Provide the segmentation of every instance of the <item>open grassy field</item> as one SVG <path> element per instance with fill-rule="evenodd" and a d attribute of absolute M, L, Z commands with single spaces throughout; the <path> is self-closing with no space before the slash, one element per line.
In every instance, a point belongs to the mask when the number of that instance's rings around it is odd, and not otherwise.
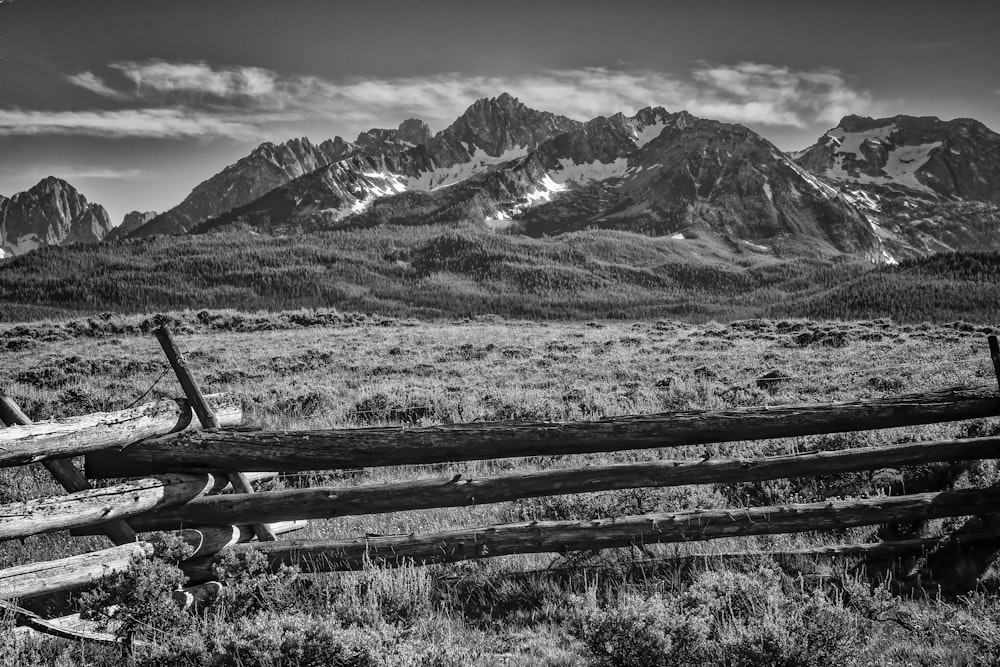
<path fill-rule="evenodd" d="M 176 572 L 167 564 L 139 565 L 128 580 L 91 595 L 90 605 L 114 601 L 131 611 L 134 631 L 161 647 L 140 650 L 130 660 L 143 665 L 230 665 L 880 665 L 995 664 L 1000 658 L 1000 617 L 992 573 L 959 569 L 917 579 L 922 564 L 902 561 L 884 569 L 860 570 L 853 561 L 758 557 L 648 562 L 650 558 L 799 547 L 935 534 L 960 521 L 940 520 L 921 525 L 860 528 L 841 532 L 731 539 L 650 549 L 499 558 L 464 564 L 333 575 L 264 574 L 255 562 L 231 563 L 224 600 L 198 616 L 181 616 L 159 602 Z M 870 321 L 747 320 L 693 324 L 675 321 L 522 322 L 489 318 L 425 322 L 317 311 L 262 314 L 202 310 L 154 317 L 109 315 L 86 320 L 0 324 L 0 386 L 36 419 L 124 408 L 136 401 L 181 394 L 150 330 L 158 322 L 168 322 L 205 391 L 232 391 L 243 400 L 246 422 L 268 428 L 318 428 L 394 424 L 421 425 L 507 419 L 574 420 L 685 409 L 828 402 L 953 387 L 997 384 L 984 340 L 993 323 L 934 325 Z M 700 507 L 733 507 L 992 485 L 998 478 L 996 462 L 984 461 L 747 484 L 634 490 L 316 521 L 295 537 L 335 537 L 419 532 L 523 520 L 603 517 Z M 773 454 L 1000 432 L 996 419 L 855 434 L 572 457 L 550 457 L 281 476 L 275 486 L 369 484 L 459 473 L 470 476 L 613 461 Z M 56 641 L 16 641 L 0 619 L 0 664 L 121 665 L 119 652 Z M 50 535 L 0 545 L 0 567 L 100 548 L 105 539 Z M 0 503 L 58 493 L 41 466 L 0 470 Z M 973 581 L 972 594 L 950 595 Z M 777 370 L 780 380 L 757 382 Z"/>

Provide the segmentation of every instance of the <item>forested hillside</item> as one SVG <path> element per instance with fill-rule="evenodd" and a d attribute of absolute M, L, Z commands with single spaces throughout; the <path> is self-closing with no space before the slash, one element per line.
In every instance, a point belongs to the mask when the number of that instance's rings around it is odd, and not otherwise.
<path fill-rule="evenodd" d="M 592 231 L 540 239 L 490 233 L 472 227 L 430 226 L 343 230 L 302 237 L 273 237 L 242 232 L 181 237 L 158 237 L 85 246 L 51 247 L 0 263 L 0 320 L 10 321 L 106 311 L 145 312 L 182 309 L 233 308 L 252 311 L 309 308 L 333 308 L 395 316 L 468 317 L 492 314 L 505 317 L 564 319 L 674 317 L 696 320 L 768 317 L 855 318 L 890 317 L 900 321 L 991 321 L 1000 298 L 1000 253 L 965 253 L 940 255 L 887 268 L 848 260 L 783 260 L 751 252 L 739 253 L 708 241 L 653 238 L 624 232 Z"/>

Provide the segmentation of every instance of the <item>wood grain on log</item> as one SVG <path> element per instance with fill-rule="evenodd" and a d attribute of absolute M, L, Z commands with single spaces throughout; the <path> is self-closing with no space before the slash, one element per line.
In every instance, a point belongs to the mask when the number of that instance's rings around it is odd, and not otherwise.
<path fill-rule="evenodd" d="M 0 570 L 0 599 L 28 598 L 36 595 L 80 587 L 116 573 L 126 571 L 133 560 L 150 556 L 153 552 L 152 544 L 137 542 L 131 544 L 115 546 L 102 550 L 56 560 L 29 564 Z"/>
<path fill-rule="evenodd" d="M 756 459 L 712 459 L 696 461 L 660 461 L 529 472 L 495 477 L 475 478 L 458 475 L 444 478 L 352 487 L 326 487 L 257 493 L 199 497 L 184 505 L 168 508 L 132 519 L 133 524 L 139 531 L 160 530 L 214 522 L 238 523 L 282 521 L 300 518 L 311 519 L 491 503 L 534 497 L 633 488 L 758 481 L 790 477 L 824 475 L 954 460 L 973 460 L 1000 456 L 1000 437 L 919 442 L 867 448 L 794 454 Z"/>
<path fill-rule="evenodd" d="M 626 416 L 587 422 L 493 422 L 413 428 L 395 427 L 309 431 L 263 432 L 245 428 L 175 434 L 148 439 L 118 453 L 87 457 L 88 477 L 114 477 L 167 471 L 272 470 L 287 471 L 355 468 L 529 456 L 565 455 L 810 435 L 824 433 L 867 430 L 1000 415 L 1000 399 L 992 389 L 953 389 L 888 398 L 817 405 L 761 407 L 714 411 L 691 411 L 639 416 Z"/>
<path fill-rule="evenodd" d="M 100 413 L 36 423 L 29 426 L 14 426 L 0 430 L 0 468 L 69 457 L 105 449 L 122 447 L 141 439 L 199 427 L 197 420 L 192 424 L 192 415 L 185 400 L 160 400 L 117 412 Z M 238 400 L 222 393 L 208 397 L 222 423 L 230 426 L 239 424 L 242 418 L 242 409 Z"/>
<path fill-rule="evenodd" d="M 52 459 L 41 462 L 65 490 L 72 493 L 87 490 L 92 488 L 90 483 L 69 459 Z M 11 426 L 15 425 L 26 426 L 33 424 L 30 419 L 12 399 L 0 393 L 0 422 L 5 426 Z M 136 533 L 125 521 L 117 520 L 100 524 L 101 532 L 108 536 L 114 544 L 125 544 L 136 541 Z"/>
<path fill-rule="evenodd" d="M 171 474 L 130 481 L 122 484 L 89 490 L 61 496 L 0 505 L 0 541 L 27 537 L 36 534 L 89 525 L 99 525 L 113 519 L 127 518 L 158 508 L 186 502 L 209 490 L 216 481 L 208 474 L 186 475 Z"/>
<path fill-rule="evenodd" d="M 513 554 L 571 551 L 706 540 L 728 537 L 829 530 L 884 523 L 921 521 L 934 518 L 976 514 L 994 507 L 1000 499 L 1000 488 L 949 491 L 902 496 L 737 509 L 694 510 L 594 520 L 532 522 L 453 530 L 421 535 L 370 536 L 365 538 L 315 541 L 292 540 L 233 546 L 229 551 L 240 553 L 252 548 L 263 553 L 273 567 L 283 564 L 294 565 L 311 572 L 359 569 L 367 563 L 395 565 L 413 562 L 423 564 L 487 558 Z M 211 579 L 211 558 L 189 561 L 184 570 L 196 581 Z"/>

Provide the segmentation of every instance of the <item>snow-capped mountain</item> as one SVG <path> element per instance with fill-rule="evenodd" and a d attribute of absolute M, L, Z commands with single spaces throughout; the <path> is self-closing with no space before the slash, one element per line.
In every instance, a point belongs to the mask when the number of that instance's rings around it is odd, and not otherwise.
<path fill-rule="evenodd" d="M 77 243 L 96 243 L 102 240 L 112 228 L 106 210 L 100 205 L 91 203 L 71 185 L 65 181 L 49 176 L 25 192 L 18 193 L 9 198 L 0 197 L 0 246 L 4 256 L 20 255 L 41 246 Z"/>
<path fill-rule="evenodd" d="M 350 143 L 339 137 L 316 146 L 301 138 L 280 145 L 266 144 L 195 188 L 184 202 L 131 232 L 131 236 L 190 230 L 203 232 L 236 227 L 267 233 L 303 233 L 346 226 L 478 221 L 494 229 L 512 229 L 533 235 L 554 234 L 589 228 L 608 228 L 720 243 L 734 251 L 780 256 L 848 253 L 879 261 L 995 243 L 992 232 L 1000 201 L 1000 137 L 978 122 L 901 116 L 880 120 L 849 116 L 811 147 L 789 156 L 748 128 L 649 106 L 630 117 L 621 113 L 584 122 L 532 109 L 507 93 L 478 101 L 437 135 L 421 120 L 409 118 L 396 129 L 371 129 Z"/>
<path fill-rule="evenodd" d="M 934 199 L 965 199 L 1000 203 L 1000 136 L 978 121 L 967 119 L 945 121 L 932 117 L 899 116 L 881 119 L 847 115 L 837 126 L 826 133 L 812 146 L 795 155 L 797 163 L 815 173 L 836 181 L 883 187 L 887 190 Z"/>
<path fill-rule="evenodd" d="M 279 145 L 264 143 L 250 154 L 197 186 L 185 200 L 130 234 L 135 237 L 157 234 L 184 233 L 200 223 L 247 204 L 295 179 L 339 160 L 360 156 L 393 160 L 396 176 L 408 176 L 407 189 L 427 190 L 456 182 L 527 152 L 543 141 L 578 124 L 568 118 L 530 109 L 508 94 L 476 102 L 448 128 L 432 136 L 425 122 L 415 119 L 407 119 L 396 129 L 373 129 L 360 134 L 354 143 L 338 137 L 313 146 L 307 138 L 295 139 Z M 348 212 L 370 198 L 368 194 L 345 198 L 341 205 Z M 305 203 L 307 210 L 322 210 L 338 221 L 343 215 L 331 213 L 329 202 Z M 343 165 L 335 171 L 342 173 L 351 165 Z M 346 188 L 342 194 L 351 194 Z"/>
<path fill-rule="evenodd" d="M 551 178 L 567 178 L 577 186 L 550 203 L 532 208 L 525 216 L 525 230 L 531 234 L 553 233 L 593 226 L 688 238 L 714 234 L 735 248 L 759 252 L 771 251 L 804 253 L 851 252 L 877 257 L 878 244 L 866 219 L 835 190 L 799 167 L 769 142 L 743 126 L 698 119 L 686 113 L 670 114 L 658 108 L 642 110 L 635 118 L 611 119 L 631 130 L 633 139 L 620 146 L 621 156 L 609 161 L 610 154 L 588 164 L 573 156 L 573 151 L 548 157 Z"/>
<path fill-rule="evenodd" d="M 848 116 L 812 146 L 793 155 L 797 163 L 835 186 L 868 217 L 884 244 L 895 257 L 902 257 L 957 250 L 974 250 L 998 247 L 997 224 L 1000 219 L 1000 136 L 978 121 L 967 119 L 945 121 L 932 117 L 899 116 L 882 119 Z"/>
<path fill-rule="evenodd" d="M 531 110 L 507 94 L 477 102 L 450 127 L 431 138 L 411 120 L 411 139 L 401 139 L 402 129 L 365 132 L 354 145 L 365 149 L 271 191 L 266 195 L 200 226 L 200 232 L 238 224 L 267 232 L 300 232 L 346 225 L 370 225 L 390 222 L 412 224 L 479 219 L 492 228 L 516 227 L 532 234 L 551 234 L 589 227 L 615 228 L 684 238 L 711 235 L 738 251 L 821 254 L 841 252 L 859 253 L 876 260 L 883 256 L 873 229 L 861 212 L 832 187 L 807 172 L 763 138 L 744 127 L 698 119 L 685 112 L 670 113 L 660 107 L 643 109 L 633 116 L 600 117 L 585 123 Z"/>

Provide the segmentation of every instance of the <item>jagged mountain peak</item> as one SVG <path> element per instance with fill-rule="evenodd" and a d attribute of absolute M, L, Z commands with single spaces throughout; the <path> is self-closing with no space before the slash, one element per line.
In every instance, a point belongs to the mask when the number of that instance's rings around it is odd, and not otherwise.
<path fill-rule="evenodd" d="M 54 189 L 61 189 L 68 188 L 75 192 L 77 191 L 73 186 L 66 181 L 53 175 L 49 175 L 40 180 L 38 183 L 27 190 L 28 193 L 50 191 Z"/>
<path fill-rule="evenodd" d="M 426 145 L 431 140 L 432 136 L 430 129 L 426 122 L 415 118 L 410 118 L 403 121 L 399 126 L 397 132 L 400 140 L 408 142 L 418 146 Z"/>
<path fill-rule="evenodd" d="M 41 246 L 71 243 L 95 243 L 103 239 L 111 229 L 111 224 L 106 210 L 98 204 L 89 202 L 76 188 L 63 179 L 49 175 L 27 190 L 13 195 L 10 199 L 0 198 L 0 244 L 6 254 L 19 255 Z"/>
<path fill-rule="evenodd" d="M 480 151 L 495 159 L 505 155 L 525 154 L 550 138 L 579 127 L 583 124 L 564 116 L 530 108 L 508 93 L 503 93 L 496 97 L 478 99 L 453 123 L 434 137 L 431 144 L 436 164 L 447 167 L 468 160 Z"/>

